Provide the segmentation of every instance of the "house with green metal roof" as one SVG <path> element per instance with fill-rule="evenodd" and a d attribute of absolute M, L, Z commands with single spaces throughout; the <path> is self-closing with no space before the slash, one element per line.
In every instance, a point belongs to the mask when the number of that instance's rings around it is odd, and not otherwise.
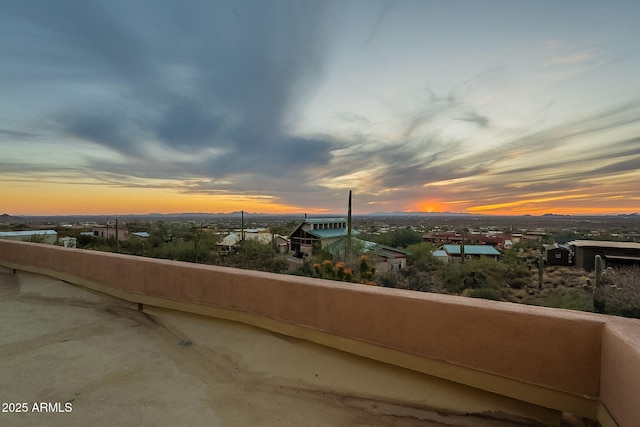
<path fill-rule="evenodd" d="M 491 245 L 464 245 L 464 254 L 465 258 L 480 257 L 491 257 L 497 260 L 501 253 Z M 461 245 L 443 245 L 440 249 L 444 251 L 447 254 L 449 262 L 461 261 Z"/>
<path fill-rule="evenodd" d="M 384 272 L 406 268 L 406 259 L 410 252 L 369 241 L 353 238 L 352 241 L 352 247 L 360 251 L 360 253 L 367 256 L 378 272 Z M 340 260 L 345 258 L 347 250 L 347 237 L 338 240 L 328 245 L 327 249 L 334 258 Z"/>
<path fill-rule="evenodd" d="M 296 253 L 304 253 L 311 254 L 313 245 L 318 244 L 322 248 L 342 238 L 346 238 L 348 233 L 347 222 L 347 218 L 305 218 L 288 237 L 291 243 L 291 250 Z M 352 230 L 352 235 L 354 236 L 360 233 L 356 230 Z"/>

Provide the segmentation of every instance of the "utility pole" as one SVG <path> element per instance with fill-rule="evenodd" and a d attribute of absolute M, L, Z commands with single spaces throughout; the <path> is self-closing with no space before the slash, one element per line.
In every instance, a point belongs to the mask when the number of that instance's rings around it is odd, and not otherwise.
<path fill-rule="evenodd" d="M 352 232 L 352 192 L 353 191 L 349 190 L 348 206 L 347 229 L 347 235 L 346 250 L 345 259 L 351 256 Z"/>
<path fill-rule="evenodd" d="M 116 218 L 115 221 L 115 229 L 116 247 L 116 253 L 119 253 L 119 235 L 118 222 L 118 218 Z"/>
<path fill-rule="evenodd" d="M 242 209 L 241 214 L 241 240 L 243 241 L 245 240 L 244 227 L 244 212 Z"/>
<path fill-rule="evenodd" d="M 198 248 L 199 239 L 199 235 L 197 229 L 194 230 L 194 234 L 195 258 L 195 262 L 198 263 L 198 254 L 199 246 Z"/>

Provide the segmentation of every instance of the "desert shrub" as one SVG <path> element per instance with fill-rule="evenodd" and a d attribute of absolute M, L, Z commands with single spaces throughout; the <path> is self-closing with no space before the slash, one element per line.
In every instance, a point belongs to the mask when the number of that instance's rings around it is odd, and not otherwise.
<path fill-rule="evenodd" d="M 532 282 L 528 273 L 526 277 L 519 277 L 511 279 L 508 279 L 508 285 L 512 288 L 517 289 L 521 289 L 526 286 L 530 286 Z"/>
<path fill-rule="evenodd" d="M 536 305 L 540 305 L 548 307 L 585 311 L 593 311 L 593 303 L 591 295 L 580 289 L 574 288 L 553 288 L 539 297 L 539 298 L 530 302 Z"/>
<path fill-rule="evenodd" d="M 441 277 L 442 285 L 447 292 L 452 293 L 460 294 L 466 289 L 479 289 L 483 288 L 500 289 L 506 288 L 505 265 L 490 258 L 485 257 L 481 258 L 467 259 L 463 264 L 459 263 L 448 264 L 441 272 Z"/>
<path fill-rule="evenodd" d="M 349 282 L 357 282 L 353 267 L 350 267 L 348 263 L 340 261 L 334 264 L 332 260 L 326 259 L 321 262 L 313 263 L 311 267 L 312 276 L 325 279 Z M 372 280 L 375 274 L 375 267 L 369 263 L 366 256 L 362 255 L 359 259 L 356 269 L 359 276 L 359 283 L 374 285 L 378 285 Z M 388 287 L 395 287 L 388 277 L 386 281 Z"/>
<path fill-rule="evenodd" d="M 239 268 L 257 270 L 279 273 L 288 270 L 288 261 L 282 255 L 275 253 L 271 244 L 259 242 L 258 240 L 245 240 L 238 243 L 236 252 L 225 258 L 224 265 Z"/>
<path fill-rule="evenodd" d="M 505 295 L 505 292 L 499 289 L 495 288 L 482 288 L 478 289 L 473 289 L 469 292 L 468 296 L 475 298 L 479 298 L 499 301 L 504 299 Z"/>
<path fill-rule="evenodd" d="M 439 275 L 431 272 L 425 272 L 414 266 L 401 270 L 396 270 L 381 274 L 377 276 L 381 286 L 388 287 L 425 292 L 440 293 L 446 293 L 446 290 L 444 289 Z"/>
<path fill-rule="evenodd" d="M 462 292 L 465 288 L 464 283 L 464 276 L 465 272 L 463 264 L 454 263 L 452 264 L 447 264 L 442 271 L 441 275 L 442 283 L 444 288 L 447 292 L 452 293 L 458 294 Z"/>
<path fill-rule="evenodd" d="M 629 317 L 640 318 L 640 268 L 636 266 L 613 269 L 607 269 L 606 276 L 606 284 L 603 289 L 605 305 L 605 313 Z"/>
<path fill-rule="evenodd" d="M 408 246 L 407 251 L 411 252 L 407 257 L 407 262 L 409 266 L 413 266 L 422 271 L 434 271 L 442 268 L 444 264 L 433 256 L 433 251 L 435 250 L 435 246 L 430 243 L 419 243 Z"/>
<path fill-rule="evenodd" d="M 401 288 L 396 272 L 391 272 L 387 273 L 384 273 L 380 275 L 378 279 L 382 287 L 395 288 Z"/>

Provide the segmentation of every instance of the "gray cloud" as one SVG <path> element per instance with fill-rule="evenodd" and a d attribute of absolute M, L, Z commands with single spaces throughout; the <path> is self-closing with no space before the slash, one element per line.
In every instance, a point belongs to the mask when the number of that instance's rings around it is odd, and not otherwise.
<path fill-rule="evenodd" d="M 8 129 L 0 129 L 0 139 L 13 140 L 20 140 L 36 138 L 38 135 L 32 132 L 19 131 Z"/>
<path fill-rule="evenodd" d="M 463 121 L 477 124 L 480 128 L 486 128 L 489 123 L 489 119 L 486 117 L 474 112 L 470 112 L 458 117 L 454 117 L 454 120 Z"/>
<path fill-rule="evenodd" d="M 141 146 L 137 143 L 136 130 L 131 128 L 127 129 L 130 119 L 125 115 L 118 111 L 106 109 L 87 109 L 86 111 L 71 113 L 60 114 L 58 121 L 62 126 L 67 134 L 74 137 L 90 141 L 126 155 L 138 156 L 142 154 Z"/>
<path fill-rule="evenodd" d="M 275 174 L 311 163 L 325 163 L 331 158 L 332 141 L 290 136 L 285 126 L 295 109 L 313 89 L 321 73 L 321 43 L 319 28 L 323 19 L 323 4 L 290 1 L 268 2 L 237 1 L 172 3 L 145 5 L 114 1 L 105 9 L 102 2 L 85 1 L 81 2 L 62 1 L 54 3 L 15 3 L 13 11 L 33 29 L 34 34 L 22 42 L 27 55 L 22 58 L 36 67 L 39 43 L 46 44 L 52 52 L 45 66 L 56 68 L 65 64 L 72 70 L 69 80 L 77 78 L 79 69 L 85 80 L 78 83 L 97 85 L 110 93 L 85 96 L 81 102 L 66 103 L 63 98 L 53 118 L 67 135 L 87 140 L 125 155 L 143 159 L 149 156 L 154 144 L 189 154 L 205 153 L 209 149 L 216 149 L 217 155 L 208 154 L 193 165 L 185 165 L 187 173 L 194 168 L 218 176 L 231 173 L 258 171 Z"/>

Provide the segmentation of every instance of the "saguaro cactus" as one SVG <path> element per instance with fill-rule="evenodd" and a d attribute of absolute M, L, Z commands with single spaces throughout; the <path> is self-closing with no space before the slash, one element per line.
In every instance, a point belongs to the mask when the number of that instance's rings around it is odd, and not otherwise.
<path fill-rule="evenodd" d="M 593 297 L 594 311 L 597 313 L 604 313 L 605 311 L 604 279 L 604 263 L 600 255 L 595 255 L 595 287 Z"/>
<path fill-rule="evenodd" d="M 538 264 L 538 289 L 542 291 L 543 285 L 544 263 L 544 259 L 542 254 L 539 255 Z"/>
<path fill-rule="evenodd" d="M 595 279 L 596 287 L 601 286 L 603 282 L 604 274 L 604 263 L 601 256 L 596 254 L 595 259 Z"/>

